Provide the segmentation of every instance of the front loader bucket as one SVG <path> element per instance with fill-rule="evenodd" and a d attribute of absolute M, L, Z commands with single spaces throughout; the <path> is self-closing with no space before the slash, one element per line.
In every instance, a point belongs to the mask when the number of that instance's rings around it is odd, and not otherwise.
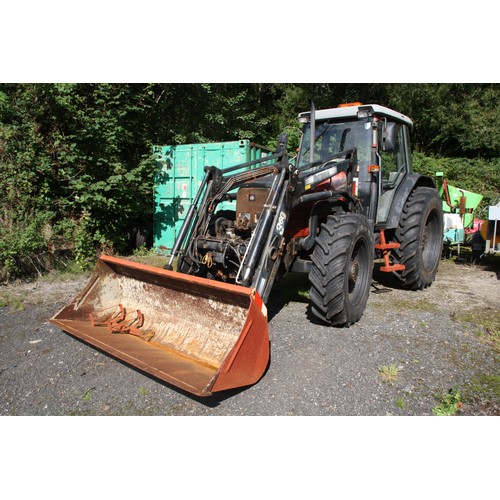
<path fill-rule="evenodd" d="M 161 269 L 103 255 L 99 260 L 92 276 L 85 288 L 64 308 L 49 320 L 61 329 L 118 359 L 157 378 L 198 396 L 207 396 L 219 391 L 250 385 L 258 381 L 266 369 L 269 358 L 269 345 L 266 307 L 253 289 L 228 284 Z"/>

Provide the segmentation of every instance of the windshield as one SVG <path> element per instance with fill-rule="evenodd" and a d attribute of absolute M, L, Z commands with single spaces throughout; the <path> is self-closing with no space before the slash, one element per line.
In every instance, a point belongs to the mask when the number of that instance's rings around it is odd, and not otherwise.
<path fill-rule="evenodd" d="M 371 132 L 371 123 L 369 119 L 365 119 L 340 123 L 332 122 L 317 122 L 315 132 L 314 161 L 325 160 L 338 153 L 355 148 L 357 148 L 357 153 L 358 163 L 362 166 L 369 165 L 372 139 Z M 298 163 L 299 169 L 310 163 L 310 124 L 306 124 Z"/>

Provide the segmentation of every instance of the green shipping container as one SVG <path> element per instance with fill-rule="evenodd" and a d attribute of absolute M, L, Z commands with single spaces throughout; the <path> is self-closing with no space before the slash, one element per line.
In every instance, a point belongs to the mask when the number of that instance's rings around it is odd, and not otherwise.
<path fill-rule="evenodd" d="M 153 146 L 153 153 L 157 155 L 157 172 L 155 178 L 155 192 L 154 237 L 153 248 L 159 253 L 168 253 L 172 248 L 190 206 L 204 177 L 204 166 L 214 166 L 223 169 L 242 163 L 258 159 L 273 153 L 265 148 L 256 145 L 247 140 L 226 142 L 193 144 L 172 146 Z M 224 209 L 235 209 L 235 202 L 225 202 L 219 206 Z"/>

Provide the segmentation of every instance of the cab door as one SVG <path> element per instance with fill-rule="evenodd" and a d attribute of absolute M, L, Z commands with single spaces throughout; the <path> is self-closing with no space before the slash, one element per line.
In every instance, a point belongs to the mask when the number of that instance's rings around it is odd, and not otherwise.
<path fill-rule="evenodd" d="M 378 150 L 380 169 L 380 194 L 376 220 L 377 224 L 383 224 L 387 219 L 390 208 L 397 188 L 406 175 L 411 172 L 411 159 L 409 133 L 408 126 L 402 123 L 385 121 L 380 122 L 378 130 Z"/>

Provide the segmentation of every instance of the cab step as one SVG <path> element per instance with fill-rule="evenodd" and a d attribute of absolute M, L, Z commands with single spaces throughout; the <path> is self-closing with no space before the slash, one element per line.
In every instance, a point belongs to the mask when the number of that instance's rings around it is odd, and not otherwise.
<path fill-rule="evenodd" d="M 376 250 L 381 250 L 385 265 L 380 267 L 380 271 L 385 272 L 402 271 L 407 267 L 402 264 L 391 264 L 389 259 L 391 250 L 396 249 L 400 247 L 400 243 L 395 242 L 391 242 L 387 243 L 385 236 L 385 231 L 381 229 L 380 234 L 380 243 L 374 245 Z"/>

